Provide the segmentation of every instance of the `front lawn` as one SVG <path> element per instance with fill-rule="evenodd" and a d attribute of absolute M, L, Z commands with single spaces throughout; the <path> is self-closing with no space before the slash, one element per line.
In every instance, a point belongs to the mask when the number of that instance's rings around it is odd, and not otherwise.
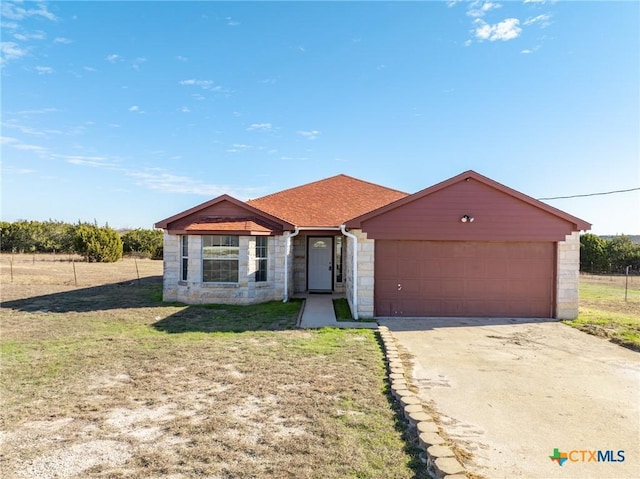
<path fill-rule="evenodd" d="M 382 353 L 372 330 L 299 330 L 294 327 L 300 303 L 271 303 L 247 308 L 228 306 L 189 306 L 159 302 L 160 283 L 138 283 L 98 286 L 5 302 L 1 311 L 1 424 L 3 472 L 8 477 L 171 478 L 427 478 L 416 450 L 403 439 L 404 430 L 387 396 Z"/>

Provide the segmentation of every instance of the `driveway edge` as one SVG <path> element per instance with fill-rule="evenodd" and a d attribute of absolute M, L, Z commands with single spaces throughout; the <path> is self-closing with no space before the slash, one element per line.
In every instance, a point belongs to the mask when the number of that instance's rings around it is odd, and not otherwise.
<path fill-rule="evenodd" d="M 419 445 L 423 452 L 423 459 L 426 463 L 429 475 L 435 479 L 468 479 L 462 464 L 457 459 L 453 451 L 439 433 L 439 429 L 432 416 L 426 413 L 419 398 L 409 389 L 405 373 L 405 366 L 400 358 L 395 340 L 387 326 L 379 326 L 377 330 L 383 345 L 383 351 L 387 364 L 390 387 L 394 399 L 402 406 L 403 416 L 407 423 L 410 430 L 417 436 Z"/>

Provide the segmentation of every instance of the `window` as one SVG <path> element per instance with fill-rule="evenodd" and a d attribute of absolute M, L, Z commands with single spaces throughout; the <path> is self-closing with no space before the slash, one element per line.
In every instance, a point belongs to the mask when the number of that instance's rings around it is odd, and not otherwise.
<path fill-rule="evenodd" d="M 202 236 L 203 282 L 220 283 L 234 283 L 238 282 L 239 253 L 239 236 L 234 236 L 212 235 L 212 236 Z"/>
<path fill-rule="evenodd" d="M 268 237 L 266 236 L 256 236 L 255 249 L 256 266 L 255 279 L 256 282 L 263 282 L 267 281 Z"/>
<path fill-rule="evenodd" d="M 335 262 L 336 268 L 336 283 L 343 283 L 343 236 L 338 236 L 335 238 L 336 242 L 336 258 Z"/>
<path fill-rule="evenodd" d="M 188 236 L 180 236 L 181 246 L 181 266 L 180 279 L 183 281 L 187 281 L 188 275 Z"/>

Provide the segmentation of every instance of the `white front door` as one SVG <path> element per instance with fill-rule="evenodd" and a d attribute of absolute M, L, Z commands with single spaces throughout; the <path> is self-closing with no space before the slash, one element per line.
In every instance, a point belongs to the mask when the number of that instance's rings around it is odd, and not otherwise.
<path fill-rule="evenodd" d="M 332 283 L 333 271 L 333 237 L 309 237 L 308 242 L 308 291 L 332 291 L 333 281 Z"/>

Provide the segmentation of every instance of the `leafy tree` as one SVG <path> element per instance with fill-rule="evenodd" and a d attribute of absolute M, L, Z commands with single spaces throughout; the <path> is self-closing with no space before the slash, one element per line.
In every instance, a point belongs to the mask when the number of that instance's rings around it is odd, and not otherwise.
<path fill-rule="evenodd" d="M 631 266 L 634 271 L 640 269 L 640 245 L 634 244 L 628 236 L 622 235 L 613 238 L 606 243 L 607 258 L 610 263 L 612 270 L 620 272 L 624 271 L 627 266 Z"/>
<path fill-rule="evenodd" d="M 140 253 L 151 259 L 162 259 L 163 243 L 163 232 L 160 230 L 152 230 L 139 228 L 139 229 L 132 230 L 122 235 L 123 249 L 124 253 Z"/>
<path fill-rule="evenodd" d="M 123 250 L 122 240 L 117 232 L 108 226 L 102 227 L 95 225 L 84 223 L 76 225 L 74 245 L 77 253 L 84 255 L 88 262 L 115 262 L 122 258 Z"/>
<path fill-rule="evenodd" d="M 591 233 L 580 235 L 580 267 L 581 271 L 596 272 L 601 272 L 607 270 L 609 267 L 609 262 L 607 256 L 607 241 Z"/>

